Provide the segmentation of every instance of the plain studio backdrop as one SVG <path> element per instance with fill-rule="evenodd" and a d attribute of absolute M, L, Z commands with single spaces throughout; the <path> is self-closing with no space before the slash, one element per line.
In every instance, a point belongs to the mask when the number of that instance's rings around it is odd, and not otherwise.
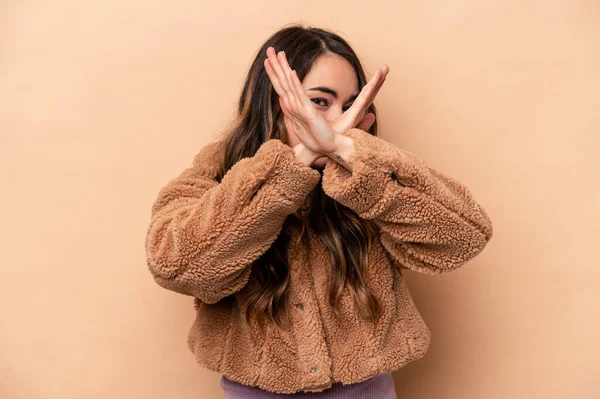
<path fill-rule="evenodd" d="M 399 399 L 599 398 L 600 344 L 599 170 L 600 88 L 600 2 L 593 0 L 517 1 L 321 1 L 171 2 L 151 0 L 63 1 L 3 1 L 0 5 L 0 172 L 1 176 L 0 397 L 8 399 L 121 398 L 221 398 L 220 374 L 199 367 L 185 342 L 194 317 L 192 298 L 162 289 L 153 281 L 145 263 L 144 241 L 152 204 L 160 188 L 191 163 L 193 155 L 216 134 L 232 114 L 246 71 L 260 45 L 276 30 L 297 21 L 334 30 L 348 39 L 366 65 L 368 77 L 386 62 L 391 70 L 376 100 L 381 115 L 381 138 L 421 156 L 428 164 L 462 180 L 493 219 L 494 236 L 484 252 L 457 271 L 437 277 L 405 272 L 410 290 L 433 335 L 427 356 L 393 373 Z"/>

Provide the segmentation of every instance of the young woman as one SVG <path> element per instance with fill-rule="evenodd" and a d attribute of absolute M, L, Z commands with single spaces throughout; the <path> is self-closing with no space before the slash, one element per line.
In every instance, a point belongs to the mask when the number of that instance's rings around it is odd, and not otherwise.
<path fill-rule="evenodd" d="M 476 202 L 467 187 L 455 179 L 426 165 L 421 158 L 378 137 L 376 111 L 373 101 L 390 68 L 381 67 L 368 82 L 358 56 L 342 38 L 330 31 L 293 25 L 279 30 L 264 43 L 249 71 L 239 100 L 238 115 L 225 136 L 205 146 L 194 156 L 193 163 L 161 189 L 154 204 L 146 244 L 149 269 L 159 286 L 193 297 L 197 316 L 186 341 L 200 365 L 222 374 L 221 384 L 227 398 L 279 398 L 291 396 L 317 398 L 396 398 L 391 372 L 425 355 L 431 336 L 405 285 L 402 268 L 431 275 L 455 270 L 480 253 L 492 236 L 492 223 L 483 208 Z"/>

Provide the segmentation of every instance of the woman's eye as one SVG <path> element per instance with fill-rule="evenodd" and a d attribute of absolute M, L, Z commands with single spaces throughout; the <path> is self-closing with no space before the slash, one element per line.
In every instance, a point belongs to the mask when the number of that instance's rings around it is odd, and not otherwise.
<path fill-rule="evenodd" d="M 326 106 L 327 105 L 327 101 L 325 99 L 319 98 L 312 98 L 314 99 L 310 99 L 318 105 Z M 325 104 L 319 104 L 318 102 L 320 101 L 324 103 Z"/>
<path fill-rule="evenodd" d="M 351 106 L 346 106 L 342 108 L 344 113 L 346 111 L 350 108 L 350 107 Z"/>

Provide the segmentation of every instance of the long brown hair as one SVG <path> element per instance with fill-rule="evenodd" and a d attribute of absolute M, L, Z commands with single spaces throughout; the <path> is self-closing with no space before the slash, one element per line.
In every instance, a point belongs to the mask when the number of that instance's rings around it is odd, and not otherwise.
<path fill-rule="evenodd" d="M 261 145 L 267 140 L 275 138 L 287 143 L 286 129 L 278 98 L 263 65 L 267 48 L 273 46 L 276 52 L 283 50 L 291 68 L 295 69 L 300 80 L 304 79 L 317 57 L 329 52 L 345 58 L 355 70 L 360 90 L 367 83 L 363 67 L 356 54 L 345 40 L 335 33 L 314 27 L 304 27 L 298 23 L 284 27 L 269 37 L 259 50 L 247 74 L 237 109 L 237 116 L 223 136 L 224 146 L 224 158 L 217 178 L 219 182 L 227 171 L 242 158 L 253 156 Z M 348 288 L 360 317 L 370 320 L 378 318 L 382 311 L 380 302 L 364 282 L 365 268 L 368 263 L 368 252 L 377 231 L 373 223 L 362 219 L 352 210 L 338 203 L 323 193 L 320 182 L 311 194 L 309 211 L 306 218 L 300 219 L 293 214 L 287 218 L 284 225 L 297 224 L 301 227 L 299 238 L 305 245 L 309 245 L 307 227 L 311 228 L 329 250 L 331 275 L 329 300 L 335 314 L 339 315 L 337 307 L 343 289 Z M 283 227 L 273 245 L 255 262 L 242 300 L 248 322 L 252 313 L 261 325 L 265 318 L 281 327 L 288 323 L 283 316 L 289 308 L 288 288 L 289 284 L 288 260 L 286 255 L 290 238 Z M 373 135 L 377 134 L 377 115 L 375 106 L 371 105 L 368 111 L 375 114 L 376 120 L 368 132 Z"/>

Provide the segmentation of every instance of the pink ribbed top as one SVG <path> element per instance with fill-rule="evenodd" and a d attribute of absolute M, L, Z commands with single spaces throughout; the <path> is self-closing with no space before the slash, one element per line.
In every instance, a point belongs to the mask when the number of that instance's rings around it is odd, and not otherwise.
<path fill-rule="evenodd" d="M 394 382 L 391 373 L 381 373 L 364 381 L 354 384 L 344 385 L 338 382 L 333 383 L 332 387 L 320 392 L 300 392 L 292 394 L 280 394 L 267 391 L 257 387 L 244 385 L 230 379 L 223 375 L 221 379 L 220 384 L 225 393 L 224 399 L 279 399 L 283 398 L 306 399 L 397 399 L 395 391 Z"/>

